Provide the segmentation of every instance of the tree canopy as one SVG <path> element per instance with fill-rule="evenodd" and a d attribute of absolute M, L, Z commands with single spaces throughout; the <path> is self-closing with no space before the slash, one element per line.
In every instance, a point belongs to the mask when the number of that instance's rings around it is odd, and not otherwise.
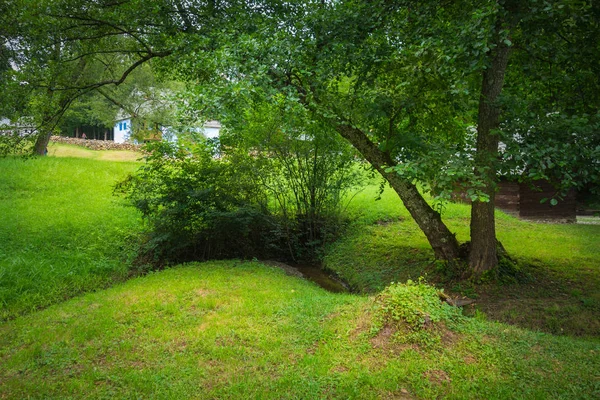
<path fill-rule="evenodd" d="M 165 75 L 191 84 L 186 100 L 188 110 L 238 122 L 249 105 L 282 102 L 304 108 L 306 118 L 328 127 L 352 144 L 373 167 L 390 183 L 427 237 L 437 258 L 450 262 L 466 256 L 459 243 L 418 189 L 417 183 L 441 199 L 460 186 L 472 197 L 471 242 L 466 248 L 469 274 L 478 275 L 496 267 L 503 248 L 496 243 L 494 220 L 494 200 L 498 173 L 522 180 L 549 179 L 558 189 L 574 186 L 598 187 L 598 123 L 600 99 L 598 66 L 600 5 L 573 0 L 489 0 L 438 2 L 384 1 L 206 1 L 164 1 L 84 2 L 76 0 L 47 1 L 13 0 L 8 8 L 17 28 L 3 31 L 4 49 L 14 64 L 11 85 L 25 87 L 28 94 L 24 113 L 36 116 L 44 136 L 75 98 L 108 85 L 121 85 L 138 66 L 156 58 L 158 69 Z"/>

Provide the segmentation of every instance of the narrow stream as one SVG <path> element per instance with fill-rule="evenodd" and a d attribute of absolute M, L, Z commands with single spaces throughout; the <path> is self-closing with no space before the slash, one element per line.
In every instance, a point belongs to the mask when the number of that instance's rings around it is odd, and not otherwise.
<path fill-rule="evenodd" d="M 289 266 L 298 271 L 306 279 L 315 283 L 329 292 L 340 293 L 349 292 L 349 288 L 342 282 L 324 271 L 317 265 L 296 264 Z"/>
<path fill-rule="evenodd" d="M 311 281 L 315 283 L 319 286 L 330 292 L 337 293 L 346 293 L 350 292 L 349 287 L 343 282 L 337 278 L 329 274 L 325 271 L 317 264 L 288 264 L 276 261 L 268 260 L 269 261 L 261 261 L 267 265 L 283 269 L 289 275 L 303 278 Z"/>

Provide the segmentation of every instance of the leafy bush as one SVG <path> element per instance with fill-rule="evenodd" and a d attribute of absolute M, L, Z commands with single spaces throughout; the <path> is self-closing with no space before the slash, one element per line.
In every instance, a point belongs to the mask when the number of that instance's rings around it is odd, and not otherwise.
<path fill-rule="evenodd" d="M 279 249 L 280 236 L 272 234 L 281 230 L 278 220 L 267 211 L 265 193 L 253 181 L 245 165 L 225 159 L 214 159 L 210 146 L 199 144 L 191 152 L 165 142 L 149 144 L 146 162 L 139 170 L 117 186 L 117 192 L 124 193 L 149 222 L 150 232 L 141 250 L 141 261 L 153 264 L 167 262 L 215 258 L 269 256 L 268 252 Z"/>
<path fill-rule="evenodd" d="M 160 265 L 164 263 L 234 257 L 287 259 L 304 261 L 316 258 L 322 245 L 338 235 L 344 222 L 339 209 L 344 191 L 348 186 L 338 169 L 340 156 L 335 148 L 331 152 L 321 148 L 319 154 L 311 152 L 311 141 L 303 140 L 298 143 L 292 140 L 297 147 L 282 156 L 245 146 L 224 145 L 218 149 L 213 142 L 194 143 L 184 147 L 164 142 L 148 145 L 146 163 L 133 175 L 118 185 L 116 191 L 124 194 L 149 222 L 149 232 L 141 250 L 138 264 Z M 310 169 L 302 158 L 311 157 Z M 322 142 L 315 142 L 313 146 L 323 146 Z M 300 154 L 299 146 L 305 151 Z"/>
<path fill-rule="evenodd" d="M 417 283 L 409 279 L 405 284 L 393 283 L 384 290 L 376 299 L 376 310 L 373 330 L 374 334 L 378 333 L 384 326 L 390 326 L 396 331 L 395 338 L 398 342 L 411 344 L 430 345 L 440 344 L 443 333 L 445 329 L 456 326 L 462 318 L 461 310 L 441 301 L 438 290 L 428 284 L 421 278 Z"/>
<path fill-rule="evenodd" d="M 283 96 L 275 96 L 268 101 L 252 101 L 244 107 L 238 118 L 233 118 L 229 121 L 231 128 L 222 132 L 221 139 L 228 155 L 235 154 L 243 158 L 250 154 L 263 168 L 256 180 L 264 187 L 271 201 L 270 205 L 272 212 L 283 217 L 288 231 L 293 232 L 298 258 L 316 258 L 320 246 L 338 235 L 343 223 L 342 211 L 347 203 L 348 194 L 362 179 L 362 170 L 356 167 L 356 151 L 329 126 L 297 104 L 288 102 Z"/>

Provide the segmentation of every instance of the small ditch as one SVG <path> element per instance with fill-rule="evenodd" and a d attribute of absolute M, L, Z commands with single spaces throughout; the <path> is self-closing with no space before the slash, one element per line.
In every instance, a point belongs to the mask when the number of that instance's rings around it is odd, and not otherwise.
<path fill-rule="evenodd" d="M 300 277 L 306 279 L 315 283 L 319 286 L 328 291 L 334 293 L 349 293 L 350 291 L 348 285 L 343 282 L 338 278 L 324 271 L 319 264 L 294 264 L 292 265 L 274 261 L 266 261 L 265 264 L 281 268 L 286 271 L 290 275 Z"/>

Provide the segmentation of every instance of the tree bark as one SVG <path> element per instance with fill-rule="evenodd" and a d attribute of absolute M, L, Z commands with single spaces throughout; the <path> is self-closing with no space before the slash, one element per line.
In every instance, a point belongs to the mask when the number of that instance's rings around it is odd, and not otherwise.
<path fill-rule="evenodd" d="M 33 154 L 42 156 L 46 155 L 47 148 L 51 136 L 51 132 L 45 132 L 38 134 L 34 147 Z"/>
<path fill-rule="evenodd" d="M 386 172 L 386 168 L 396 164 L 388 154 L 380 150 L 360 129 L 347 125 L 338 125 L 336 129 L 340 135 L 349 141 L 365 158 L 390 184 L 399 196 L 407 209 L 427 238 L 434 252 L 436 258 L 450 263 L 459 258 L 459 245 L 457 240 L 442 221 L 439 213 L 432 209 L 419 192 L 416 186 L 404 180 L 394 172 Z"/>
<path fill-rule="evenodd" d="M 483 192 L 489 196 L 489 202 L 473 201 L 471 209 L 471 222 L 470 226 L 471 240 L 469 255 L 469 272 L 475 276 L 496 268 L 498 263 L 497 243 L 495 225 L 495 215 L 496 168 L 495 163 L 498 156 L 498 149 L 499 139 L 494 130 L 498 128 L 499 123 L 500 107 L 497 101 L 503 87 L 510 49 L 498 35 L 497 46 L 491 54 L 491 64 L 484 72 L 478 112 L 477 143 L 475 161 L 475 174 L 481 178 L 484 183 Z M 500 23 L 496 30 L 500 31 Z"/>

